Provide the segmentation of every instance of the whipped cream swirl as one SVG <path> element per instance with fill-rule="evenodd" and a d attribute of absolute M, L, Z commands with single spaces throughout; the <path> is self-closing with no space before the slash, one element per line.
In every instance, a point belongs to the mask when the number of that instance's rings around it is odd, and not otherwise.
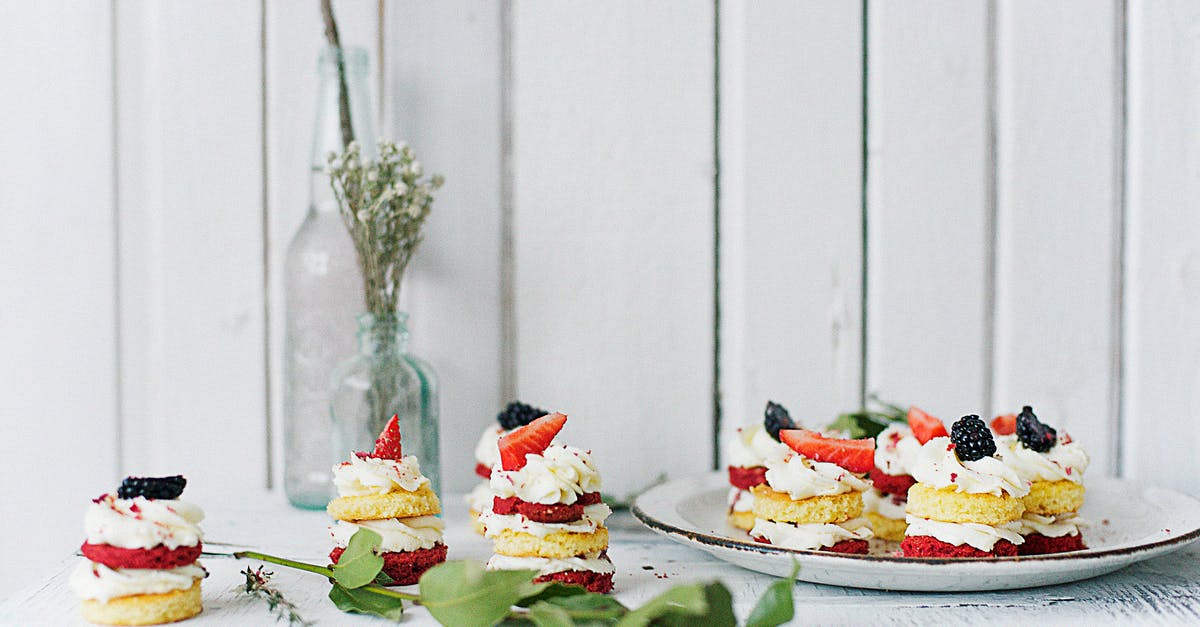
<path fill-rule="evenodd" d="M 147 594 L 160 594 L 178 590 L 188 590 L 199 580 L 207 577 L 208 573 L 198 562 L 189 565 L 168 569 L 113 569 L 101 564 L 83 560 L 69 576 L 69 586 L 76 595 L 84 599 L 92 599 L 105 602 L 117 597 Z"/>
<path fill-rule="evenodd" d="M 104 544 L 127 549 L 149 549 L 161 544 L 172 550 L 182 546 L 195 546 L 202 540 L 202 533 L 198 524 L 204 517 L 203 511 L 196 505 L 180 500 L 150 499 L 140 496 L 130 499 L 120 499 L 111 494 L 106 494 L 95 501 L 87 510 L 84 521 L 87 542 L 93 544 Z"/>
<path fill-rule="evenodd" d="M 1026 512 L 1019 521 L 1021 525 L 1020 534 L 1027 535 L 1036 533 L 1048 537 L 1074 536 L 1079 534 L 1079 527 L 1086 524 L 1082 519 L 1077 518 L 1074 513 L 1061 514 L 1056 516 L 1045 516 Z"/>
<path fill-rule="evenodd" d="M 952 487 L 958 492 L 976 494 L 988 493 L 999 497 L 1006 493 L 1019 498 L 1029 493 L 1030 483 L 1019 476 L 1013 469 L 997 458 L 990 456 L 974 461 L 960 462 L 949 437 L 938 437 L 930 440 L 923 445 L 913 466 L 908 470 L 917 481 L 940 489 Z"/>
<path fill-rule="evenodd" d="M 594 532 L 603 525 L 604 521 L 612 512 L 608 505 L 601 503 L 584 506 L 582 516 L 579 520 L 563 523 L 546 523 L 534 521 L 519 513 L 502 515 L 490 510 L 480 513 L 479 521 L 485 526 L 485 537 L 497 537 L 505 530 L 529 534 L 542 538 L 555 532 L 578 533 L 585 534 Z"/>
<path fill-rule="evenodd" d="M 957 546 L 965 544 L 984 552 L 991 552 L 998 541 L 1006 540 L 1017 546 L 1025 541 L 1021 534 L 1021 521 L 1012 521 L 999 526 L 992 526 L 976 523 L 957 523 L 937 521 L 910 515 L 906 517 L 907 526 L 906 536 L 931 536 L 940 541 Z"/>
<path fill-rule="evenodd" d="M 595 552 L 566 558 L 516 557 L 497 554 L 492 556 L 488 561 L 486 566 L 487 570 L 538 570 L 538 577 L 561 572 L 574 571 L 588 571 L 603 574 L 614 573 L 615 569 L 611 561 L 599 552 Z"/>
<path fill-rule="evenodd" d="M 498 440 L 506 432 L 498 425 L 491 425 L 484 430 L 474 450 L 474 457 L 477 463 L 492 468 L 500 463 L 500 456 L 498 446 Z"/>
<path fill-rule="evenodd" d="M 528 503 L 551 504 L 573 504 L 581 494 L 600 491 L 601 479 L 589 453 L 574 447 L 552 443 L 542 454 L 527 454 L 525 466 L 518 470 L 510 471 L 494 468 L 489 483 L 493 494 L 502 498 L 516 497 Z"/>
<path fill-rule="evenodd" d="M 774 451 L 765 461 L 766 471 L 765 475 L 768 485 L 775 491 L 788 493 L 792 499 L 797 500 L 818 496 L 836 495 L 852 491 L 864 491 L 871 485 L 853 473 L 834 464 L 810 460 L 787 449 L 786 451 Z"/>
<path fill-rule="evenodd" d="M 886 495 L 874 488 L 861 493 L 865 512 L 873 512 L 885 518 L 896 520 L 904 519 L 906 515 L 906 502 L 902 499 L 898 500 L 892 495 Z"/>
<path fill-rule="evenodd" d="M 874 536 L 865 518 L 857 518 L 837 524 L 829 523 L 799 524 L 771 521 L 759 518 L 749 533 L 752 537 L 765 539 L 773 545 L 795 549 L 818 549 L 822 547 L 830 547 L 844 540 L 865 540 Z"/>
<path fill-rule="evenodd" d="M 396 460 L 352 455 L 349 461 L 333 466 L 334 483 L 340 496 L 354 496 L 383 495 L 394 492 L 413 492 L 430 482 L 421 472 L 416 456 L 406 456 Z"/>
<path fill-rule="evenodd" d="M 727 499 L 727 503 L 730 512 L 748 512 L 752 511 L 754 500 L 753 494 L 747 490 L 743 490 L 735 487 L 730 489 Z"/>
<path fill-rule="evenodd" d="M 1029 481 L 1053 481 L 1066 480 L 1081 484 L 1090 460 L 1083 448 L 1064 434 L 1059 437 L 1057 444 L 1044 454 L 1025 447 L 1015 435 L 1001 436 L 996 437 L 997 449 L 997 456 L 1023 479 Z"/>
<path fill-rule="evenodd" d="M 328 528 L 336 546 L 343 548 L 347 546 L 354 533 L 363 528 L 376 532 L 381 536 L 380 550 L 387 552 L 402 552 L 429 549 L 442 542 L 444 522 L 436 516 L 419 516 L 401 519 L 361 520 L 357 522 L 337 521 Z"/>
<path fill-rule="evenodd" d="M 762 425 L 758 424 L 750 427 L 739 428 L 727 443 L 726 452 L 727 465 L 738 467 L 750 467 L 763 466 L 766 458 L 774 452 L 790 450 L 787 446 L 772 438 Z"/>
<path fill-rule="evenodd" d="M 920 452 L 921 445 L 907 425 L 903 423 L 892 423 L 879 434 L 874 456 L 875 466 L 884 473 L 893 476 L 908 475 Z"/>
<path fill-rule="evenodd" d="M 465 498 L 470 510 L 476 513 L 476 514 L 491 510 L 493 505 L 493 496 L 490 490 L 488 482 L 481 482 L 475 486 L 472 490 Z"/>

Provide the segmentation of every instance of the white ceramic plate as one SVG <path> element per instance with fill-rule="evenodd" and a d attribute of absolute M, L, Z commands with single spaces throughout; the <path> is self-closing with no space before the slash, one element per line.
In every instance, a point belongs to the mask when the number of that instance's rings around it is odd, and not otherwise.
<path fill-rule="evenodd" d="M 975 591 L 1032 587 L 1080 580 L 1106 574 L 1137 562 L 1182 548 L 1200 537 L 1200 501 L 1167 489 L 1149 487 L 1114 479 L 1088 479 L 1085 504 L 1079 516 L 1090 524 L 1082 529 L 1088 550 L 1063 554 L 1029 557 L 958 559 L 903 558 L 895 555 L 896 543 L 875 543 L 871 555 L 842 555 L 782 548 L 752 541 L 747 533 L 726 523 L 726 500 L 729 488 L 725 472 L 706 476 L 673 480 L 640 495 L 632 508 L 634 516 L 653 530 L 683 544 L 701 549 L 720 559 L 745 568 L 777 576 L 789 575 L 794 557 L 801 565 L 799 579 L 811 582 L 872 589 L 921 591 Z"/>

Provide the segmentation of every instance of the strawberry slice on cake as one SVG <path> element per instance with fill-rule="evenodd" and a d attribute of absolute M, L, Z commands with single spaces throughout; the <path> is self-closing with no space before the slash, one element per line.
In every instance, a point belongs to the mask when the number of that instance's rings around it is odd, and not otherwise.
<path fill-rule="evenodd" d="M 492 508 L 479 516 L 487 537 L 493 540 L 495 553 L 486 565 L 493 570 L 529 569 L 538 571 L 537 582 L 554 581 L 581 586 L 592 592 L 610 592 L 615 568 L 607 555 L 608 531 L 603 522 L 612 512 L 600 499 L 600 477 L 589 452 L 554 442 L 568 419 L 564 414 L 552 412 L 499 438 L 500 467 L 493 469 L 489 482 L 493 500 Z"/>
<path fill-rule="evenodd" d="M 519 401 L 512 401 L 496 417 L 496 423 L 485 428 L 478 441 L 474 451 L 475 464 L 474 473 L 482 479 L 466 497 L 473 528 L 479 535 L 484 533 L 483 525 L 478 521 L 480 513 L 490 510 L 493 498 L 488 485 L 492 469 L 500 464 L 498 444 L 499 439 L 513 430 L 525 426 L 539 417 L 547 415 L 547 411 Z"/>
<path fill-rule="evenodd" d="M 330 554 L 331 562 L 337 563 L 353 535 L 361 528 L 370 529 L 381 536 L 380 555 L 384 560 L 383 572 L 392 579 L 392 585 L 414 585 L 425 571 L 446 559 L 447 548 L 443 541 L 443 521 L 436 516 L 441 512 L 439 500 L 431 488 L 428 478 L 422 475 L 416 457 L 403 455 L 398 417 L 394 415 L 386 424 L 378 439 L 372 452 L 355 452 L 348 460 L 333 467 L 334 480 L 339 496 L 329 503 L 327 511 L 337 521 L 328 527 L 335 546 Z"/>

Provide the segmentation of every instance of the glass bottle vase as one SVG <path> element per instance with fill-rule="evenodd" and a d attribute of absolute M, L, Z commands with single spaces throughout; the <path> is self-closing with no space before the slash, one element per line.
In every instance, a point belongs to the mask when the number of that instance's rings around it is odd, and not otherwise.
<path fill-rule="evenodd" d="M 333 424 L 333 462 L 342 461 L 354 451 L 371 451 L 382 428 L 393 414 L 399 417 L 403 453 L 418 457 L 422 472 L 431 482 L 433 490 L 440 495 L 440 476 L 438 384 L 432 366 L 408 352 L 407 313 L 398 313 L 393 317 L 376 318 L 370 314 L 359 315 L 359 353 L 335 367 L 332 377 L 330 407 Z"/>

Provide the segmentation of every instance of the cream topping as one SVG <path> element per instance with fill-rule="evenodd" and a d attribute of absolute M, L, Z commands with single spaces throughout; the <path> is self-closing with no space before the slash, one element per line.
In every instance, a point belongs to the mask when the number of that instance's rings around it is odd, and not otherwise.
<path fill-rule="evenodd" d="M 436 516 L 420 516 L 400 519 L 361 520 L 355 522 L 337 521 L 328 528 L 336 546 L 343 548 L 347 546 L 354 533 L 363 528 L 374 531 L 381 536 L 380 550 L 387 552 L 404 552 L 432 548 L 442 541 L 444 522 Z"/>
<path fill-rule="evenodd" d="M 1007 493 L 1015 497 L 1021 497 L 1029 493 L 1030 483 L 1020 478 L 1014 470 L 997 458 L 990 456 L 974 461 L 960 462 L 949 437 L 937 437 L 926 442 L 921 448 L 915 464 L 909 469 L 911 474 L 918 482 L 938 488 L 953 487 L 957 492 L 977 494 L 988 493 L 998 496 Z"/>
<path fill-rule="evenodd" d="M 529 534 L 542 538 L 552 533 L 560 532 L 577 533 L 592 533 L 602 526 L 604 521 L 612 512 L 607 504 L 599 503 L 583 507 L 583 516 L 578 520 L 565 523 L 546 523 L 534 521 L 519 513 L 502 515 L 490 510 L 480 514 L 479 521 L 485 526 L 485 537 L 495 537 L 505 530 Z"/>
<path fill-rule="evenodd" d="M 836 495 L 852 491 L 864 491 L 871 485 L 853 473 L 834 464 L 810 460 L 787 449 L 787 451 L 775 451 L 765 460 L 767 484 L 775 491 L 788 493 L 792 499 L 797 500 L 818 496 Z"/>
<path fill-rule="evenodd" d="M 1074 536 L 1079 534 L 1079 527 L 1086 524 L 1082 519 L 1077 518 L 1074 513 L 1061 514 L 1056 516 L 1044 516 L 1026 512 L 1019 521 L 1021 525 L 1020 534 L 1027 535 L 1037 533 L 1047 537 L 1053 537 Z"/>
<path fill-rule="evenodd" d="M 911 430 L 906 424 L 897 422 L 891 424 L 878 435 L 874 458 L 876 467 L 888 475 L 897 476 L 910 474 L 911 467 L 915 464 L 921 448 L 921 444 L 914 436 Z"/>
<path fill-rule="evenodd" d="M 490 490 L 488 482 L 481 482 L 475 486 L 469 494 L 465 498 L 469 508 L 477 514 L 486 511 L 490 511 L 493 505 L 493 495 Z"/>
<path fill-rule="evenodd" d="M 161 544 L 172 550 L 182 546 L 195 546 L 202 540 L 202 533 L 198 524 L 204 517 L 203 511 L 196 505 L 181 500 L 149 499 L 140 496 L 130 499 L 120 499 L 111 494 L 106 494 L 87 508 L 84 521 L 87 543 L 106 544 L 121 548 L 134 549 L 149 549 Z"/>
<path fill-rule="evenodd" d="M 907 526 L 906 536 L 931 536 L 940 541 L 957 546 L 966 544 L 981 551 L 990 552 L 998 541 L 1007 540 L 1016 545 L 1022 544 L 1024 540 L 1020 533 L 1021 527 L 1020 521 L 1011 521 L 999 526 L 992 526 L 976 523 L 957 523 L 937 521 L 910 515 L 906 517 Z"/>
<path fill-rule="evenodd" d="M 864 507 L 863 511 L 876 513 L 883 517 L 895 520 L 904 519 L 906 515 L 906 502 L 902 499 L 897 500 L 893 495 L 885 495 L 877 489 L 873 488 L 862 493 Z"/>
<path fill-rule="evenodd" d="M 763 466 L 766 458 L 774 452 L 782 450 L 790 450 L 787 446 L 772 438 L 761 424 L 740 428 L 728 441 L 726 449 L 727 465 L 738 467 L 750 467 Z"/>
<path fill-rule="evenodd" d="M 197 562 L 189 565 L 168 569 L 113 569 L 101 564 L 84 560 L 79 564 L 69 577 L 69 586 L 79 598 L 107 601 L 113 598 L 144 594 L 158 594 L 179 590 L 189 589 L 199 580 L 207 577 L 207 571 Z"/>
<path fill-rule="evenodd" d="M 747 512 L 752 511 L 754 497 L 751 492 L 737 488 L 731 488 L 727 498 L 727 504 L 730 512 Z"/>
<path fill-rule="evenodd" d="M 751 537 L 767 539 L 772 545 L 795 549 L 815 549 L 832 546 L 837 543 L 845 540 L 870 539 L 873 535 L 866 518 L 857 518 L 837 524 L 830 523 L 798 524 L 771 521 L 759 518 L 750 532 Z"/>
<path fill-rule="evenodd" d="M 414 456 L 407 456 L 397 460 L 352 455 L 349 461 L 333 466 L 334 483 L 340 496 L 353 496 L 382 495 L 394 492 L 414 492 L 430 481 L 421 474 L 418 459 Z"/>
<path fill-rule="evenodd" d="M 498 425 L 491 425 L 484 430 L 474 450 L 474 457 L 477 463 L 492 468 L 500 463 L 500 456 L 498 446 L 498 440 L 506 432 Z"/>
<path fill-rule="evenodd" d="M 1081 484 L 1090 461 L 1087 454 L 1080 445 L 1065 434 L 1060 436 L 1057 444 L 1044 454 L 1025 447 L 1015 435 L 997 436 L 997 456 L 1023 479 L 1029 481 L 1053 481 L 1066 480 Z"/>
<path fill-rule="evenodd" d="M 490 486 L 494 495 L 504 498 L 516 497 L 529 503 L 550 504 L 573 504 L 581 494 L 600 491 L 601 479 L 589 452 L 570 446 L 552 444 L 541 454 L 527 454 L 525 467 L 514 471 L 506 471 L 498 467 L 494 468 L 490 480 Z"/>
<path fill-rule="evenodd" d="M 614 573 L 615 569 L 610 559 L 606 556 L 602 556 L 600 551 L 566 558 L 516 557 L 496 554 L 489 559 L 486 567 L 490 570 L 536 570 L 540 576 L 569 571 L 588 571 L 603 574 Z"/>

